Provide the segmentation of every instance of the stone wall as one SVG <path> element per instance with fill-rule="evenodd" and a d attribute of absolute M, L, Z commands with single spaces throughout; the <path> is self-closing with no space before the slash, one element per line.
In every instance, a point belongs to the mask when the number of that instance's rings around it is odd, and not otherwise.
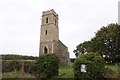
<path fill-rule="evenodd" d="M 69 56 L 68 47 L 66 47 L 59 39 L 58 45 L 59 43 L 59 50 L 58 50 L 60 57 L 60 65 L 65 66 L 69 64 Z"/>
<path fill-rule="evenodd" d="M 58 41 L 53 40 L 55 41 L 43 42 L 40 44 L 40 55 L 44 54 L 44 48 L 46 47 L 48 49 L 48 53 L 55 53 L 57 56 L 58 54 L 58 56 L 60 60 L 60 64 L 61 66 L 65 66 L 68 65 L 69 61 L 69 54 L 68 49 L 60 40 Z"/>

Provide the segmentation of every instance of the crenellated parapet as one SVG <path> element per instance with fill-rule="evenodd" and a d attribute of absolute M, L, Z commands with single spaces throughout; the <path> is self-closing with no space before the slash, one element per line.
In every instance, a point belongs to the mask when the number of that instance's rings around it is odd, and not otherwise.
<path fill-rule="evenodd" d="M 45 15 L 54 14 L 57 18 L 58 16 L 58 14 L 52 9 L 50 10 L 44 11 L 42 12 L 42 16 L 47 16 Z"/>

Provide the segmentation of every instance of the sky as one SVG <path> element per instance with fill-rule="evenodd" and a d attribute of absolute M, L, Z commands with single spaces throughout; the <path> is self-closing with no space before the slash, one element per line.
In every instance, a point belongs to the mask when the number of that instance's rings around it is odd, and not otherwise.
<path fill-rule="evenodd" d="M 74 58 L 75 56 L 73 52 L 74 49 L 76 49 L 76 46 L 81 43 L 89 40 L 93 37 L 95 36 L 95 32 L 101 28 L 102 26 L 106 26 L 111 23 L 117 23 L 118 21 L 118 1 L 120 0 L 0 0 L 0 54 L 15 54 L 33 56 L 39 56 L 39 52 L 40 34 L 41 18 L 43 10 L 44 11 L 54 9 L 55 11 L 59 16 L 59 39 L 67 46 L 70 53 L 70 58 Z"/>

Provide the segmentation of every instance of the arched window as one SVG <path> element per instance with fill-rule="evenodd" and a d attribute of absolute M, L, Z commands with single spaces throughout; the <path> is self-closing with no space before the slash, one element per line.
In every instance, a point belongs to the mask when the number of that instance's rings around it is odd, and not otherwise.
<path fill-rule="evenodd" d="M 48 23 L 48 17 L 46 17 L 46 23 Z"/>
<path fill-rule="evenodd" d="M 48 50 L 45 46 L 44 50 L 44 54 L 47 54 L 48 52 Z"/>
<path fill-rule="evenodd" d="M 47 36 L 47 29 L 45 33 Z"/>

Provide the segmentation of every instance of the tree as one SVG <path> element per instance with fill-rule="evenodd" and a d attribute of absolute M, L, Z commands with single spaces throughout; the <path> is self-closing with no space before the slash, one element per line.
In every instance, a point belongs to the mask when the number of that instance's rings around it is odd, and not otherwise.
<path fill-rule="evenodd" d="M 101 54 L 102 55 L 106 55 L 104 56 L 106 60 L 110 63 L 114 63 L 119 62 L 120 52 L 120 25 L 116 24 L 111 24 L 106 27 L 103 27 L 97 32 L 95 37 L 91 40 L 93 46 L 94 44 L 93 48 L 92 46 L 94 52 L 97 52 Z"/>
<path fill-rule="evenodd" d="M 104 26 L 99 30 L 97 32 L 95 36 L 96 37 L 94 37 L 89 41 L 82 43 L 79 45 L 78 45 L 76 50 L 73 51 L 75 52 L 83 53 L 88 52 L 97 52 L 102 56 L 104 56 L 105 60 L 110 63 L 115 63 L 119 62 L 120 58 L 119 60 L 120 54 L 120 25 L 116 24 L 109 24 L 108 26 L 104 27 Z"/>
<path fill-rule="evenodd" d="M 83 54 L 91 51 L 91 47 L 89 46 L 91 46 L 91 42 L 90 41 L 86 41 L 82 43 L 80 43 L 77 47 L 77 49 L 73 51 L 77 57 L 78 56 L 80 55 L 78 54 Z"/>

